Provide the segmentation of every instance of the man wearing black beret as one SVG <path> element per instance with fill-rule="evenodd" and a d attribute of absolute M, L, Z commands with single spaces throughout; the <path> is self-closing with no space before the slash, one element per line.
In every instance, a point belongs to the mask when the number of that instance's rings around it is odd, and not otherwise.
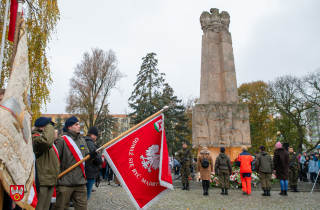
<path fill-rule="evenodd" d="M 32 137 L 34 144 L 34 151 L 36 158 L 36 162 L 38 175 L 40 183 L 40 192 L 38 195 L 38 201 L 36 209 L 37 210 L 49 209 L 51 198 L 54 192 L 54 188 L 57 184 L 57 180 L 59 173 L 60 165 L 59 160 L 55 151 L 54 148 L 55 133 L 53 123 L 50 118 L 40 117 L 35 122 L 34 126 L 32 133 Z"/>
<path fill-rule="evenodd" d="M 87 179 L 87 185 L 86 183 L 87 191 L 87 200 L 89 200 L 92 190 L 93 186 L 95 182 L 95 178 L 99 175 L 99 171 L 100 167 L 103 163 L 101 154 L 98 154 L 93 160 L 91 163 L 85 165 L 85 171 Z M 89 151 L 90 152 L 94 151 L 98 149 L 98 145 L 96 143 L 97 138 L 99 133 L 97 128 L 95 127 L 91 127 L 93 128 L 90 128 L 87 134 L 87 136 L 83 137 L 85 140 L 87 144 Z"/>
<path fill-rule="evenodd" d="M 261 188 L 262 188 L 264 192 L 262 195 L 263 196 L 270 196 L 271 182 L 271 175 L 273 171 L 273 162 L 270 155 L 265 151 L 265 147 L 264 146 L 260 146 L 260 152 L 257 158 L 256 163 L 256 170 L 259 174 L 259 176 L 261 184 Z"/>
<path fill-rule="evenodd" d="M 65 127 L 66 132 L 62 133 L 64 134 L 58 138 L 55 145 L 59 153 L 60 159 L 60 173 L 66 170 L 89 154 L 91 157 L 88 161 L 84 162 L 59 179 L 58 180 L 56 191 L 56 202 L 53 206 L 52 210 L 57 210 L 68 209 L 70 200 L 70 197 L 73 203 L 75 209 L 82 210 L 87 210 L 87 193 L 86 184 L 85 165 L 89 163 L 97 154 L 94 150 L 90 155 L 86 142 L 80 135 L 80 124 L 78 119 L 74 115 L 65 121 Z"/>

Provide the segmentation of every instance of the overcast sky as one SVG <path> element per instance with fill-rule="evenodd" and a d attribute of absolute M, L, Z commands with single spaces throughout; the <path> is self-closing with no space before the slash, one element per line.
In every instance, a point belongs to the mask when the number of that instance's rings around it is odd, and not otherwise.
<path fill-rule="evenodd" d="M 220 11 L 227 11 L 230 15 L 230 30 L 232 38 L 238 87 L 242 83 L 260 80 L 269 81 L 276 77 L 288 74 L 299 76 L 303 75 L 320 67 L 320 0 L 303 0 L 210 0 L 160 0 L 119 0 L 115 1 L 107 0 L 85 0 L 71 1 L 58 1 L 61 17 L 57 27 L 57 32 L 52 38 L 47 51 L 51 65 L 53 83 L 50 88 L 51 101 L 42 113 L 55 114 L 65 113 L 66 96 L 69 89 L 69 81 L 73 74 L 75 65 L 80 62 L 84 53 L 96 47 L 106 50 L 111 49 L 116 52 L 119 62 L 118 68 L 128 77 L 123 78 L 118 84 L 121 90 L 114 89 L 108 100 L 112 114 L 122 114 L 129 112 L 127 100 L 130 96 L 144 56 L 148 53 L 156 52 L 158 61 L 158 70 L 166 74 L 165 79 L 173 88 L 177 96 L 184 100 L 191 96 L 200 96 L 200 90 L 201 46 L 202 32 L 199 20 L 201 13 L 217 7 Z"/>

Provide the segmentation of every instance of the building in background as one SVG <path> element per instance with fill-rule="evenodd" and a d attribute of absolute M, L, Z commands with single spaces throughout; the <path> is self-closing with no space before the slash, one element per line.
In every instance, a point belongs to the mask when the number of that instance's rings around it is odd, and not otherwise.
<path fill-rule="evenodd" d="M 310 135 L 307 135 L 308 141 L 314 144 L 318 142 L 320 138 L 319 136 L 320 134 L 320 117 L 319 113 L 320 111 L 320 107 L 316 107 L 316 108 L 308 110 L 307 113 L 308 122 L 310 122 L 307 124 L 308 134 Z"/>

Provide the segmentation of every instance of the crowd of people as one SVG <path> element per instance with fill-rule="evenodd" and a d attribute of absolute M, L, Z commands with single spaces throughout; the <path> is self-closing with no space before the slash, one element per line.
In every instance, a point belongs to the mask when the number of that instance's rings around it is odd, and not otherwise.
<path fill-rule="evenodd" d="M 237 158 L 237 164 L 240 168 L 240 172 L 242 189 L 244 195 L 251 195 L 251 181 L 252 171 L 256 171 L 258 174 L 263 192 L 262 196 L 271 196 L 271 177 L 274 172 L 277 179 L 280 180 L 281 191 L 278 195 L 287 196 L 288 186 L 290 186 L 292 192 L 298 192 L 298 180 L 316 182 L 317 176 L 319 172 L 320 162 L 318 159 L 318 154 L 313 152 L 308 155 L 304 152 L 301 154 L 296 154 L 293 149 L 293 147 L 289 147 L 287 151 L 280 142 L 277 142 L 275 146 L 273 157 L 266 151 L 264 146 L 260 146 L 260 153 L 257 153 L 253 156 L 247 152 L 247 147 L 243 145 L 242 151 Z M 203 147 L 197 158 L 197 170 L 200 174 L 200 180 L 202 181 L 203 191 L 203 195 L 208 195 L 210 186 L 211 174 L 214 170 L 218 177 L 222 195 L 228 195 L 228 190 L 230 187 L 230 176 L 232 173 L 232 167 L 230 159 L 225 153 L 225 147 L 220 147 L 220 153 L 217 157 L 213 166 L 212 156 L 206 147 Z M 192 157 L 192 153 L 187 149 L 187 145 L 183 142 L 183 149 L 178 152 L 173 161 L 175 175 L 179 175 L 179 169 L 181 168 L 182 183 L 183 187 L 182 190 L 189 190 L 189 180 L 191 163 Z"/>
<path fill-rule="evenodd" d="M 51 120 L 51 118 L 41 117 L 36 120 L 32 130 L 33 147 L 36 160 L 36 180 L 38 199 L 36 210 L 57 210 L 68 209 L 71 201 L 76 210 L 87 210 L 87 202 L 90 198 L 96 178 L 101 176 L 109 182 L 115 178 L 115 183 L 120 185 L 105 157 L 95 150 L 99 149 L 96 141 L 99 133 L 96 127 L 90 128 L 86 136 L 80 136 L 80 126 L 79 121 L 76 117 L 72 116 L 65 121 L 65 126 L 61 132 L 57 132 L 54 128 L 54 124 Z M 281 142 L 276 142 L 273 158 L 265 151 L 265 146 L 260 146 L 260 153 L 256 154 L 255 158 L 247 151 L 247 147 L 243 146 L 242 150 L 237 159 L 237 163 L 240 168 L 241 180 L 243 194 L 247 195 L 251 195 L 251 180 L 252 170 L 256 170 L 259 174 L 263 196 L 270 196 L 271 182 L 271 176 L 274 171 L 277 177 L 280 181 L 281 189 L 280 195 L 287 196 L 288 184 L 289 184 L 293 192 L 298 192 L 297 187 L 298 177 L 302 181 L 310 181 L 315 182 L 320 166 L 320 162 L 316 153 L 306 154 L 295 154 L 292 147 L 287 150 L 283 148 Z M 203 195 L 209 195 L 211 175 L 213 171 L 218 174 L 220 185 L 222 195 L 228 195 L 228 190 L 230 187 L 230 176 L 232 172 L 232 167 L 230 159 L 225 153 L 225 148 L 221 146 L 219 155 L 215 161 L 215 165 L 211 155 L 207 147 L 203 147 L 197 158 L 197 169 L 200 173 L 203 189 Z M 193 165 L 193 156 L 191 151 L 187 148 L 187 144 L 183 141 L 183 148 L 176 155 L 172 164 L 170 161 L 170 169 L 173 165 L 176 176 L 181 173 L 183 190 L 189 190 L 190 176 L 191 169 Z M 15 204 L 6 193 L 3 210 L 14 210 Z M 88 154 L 90 158 L 58 179 L 59 174 L 67 170 Z"/>

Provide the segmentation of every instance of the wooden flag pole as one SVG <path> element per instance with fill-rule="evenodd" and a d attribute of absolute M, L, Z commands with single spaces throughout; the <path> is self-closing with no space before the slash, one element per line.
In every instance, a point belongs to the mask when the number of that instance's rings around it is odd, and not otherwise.
<path fill-rule="evenodd" d="M 125 132 L 121 134 L 117 137 L 105 144 L 96 150 L 96 152 L 98 152 L 102 150 L 108 146 L 114 143 L 123 137 L 141 126 L 146 123 L 150 120 L 158 115 L 159 115 L 164 111 L 168 110 L 171 107 L 167 106 L 164 106 L 163 109 L 154 114 L 141 122 Z M 83 162 L 89 159 L 90 157 L 90 155 L 87 155 L 87 156 L 69 168 L 61 173 L 60 175 L 59 173 L 58 179 L 65 175 L 78 166 Z"/>

